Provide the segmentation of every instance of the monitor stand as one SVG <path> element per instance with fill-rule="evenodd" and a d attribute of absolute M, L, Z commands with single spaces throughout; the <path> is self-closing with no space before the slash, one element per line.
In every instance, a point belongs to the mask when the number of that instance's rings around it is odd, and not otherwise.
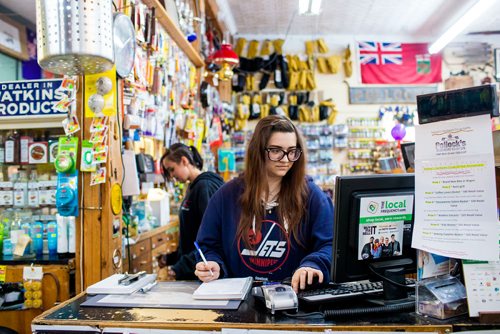
<path fill-rule="evenodd" d="M 405 287 L 405 279 L 404 268 L 400 267 L 396 268 L 385 269 L 382 274 L 381 272 L 379 277 L 384 277 L 383 284 L 383 296 L 380 298 L 367 298 L 366 300 L 371 303 L 378 305 L 390 305 L 405 304 L 411 302 L 415 302 L 415 298 L 414 293 L 409 293 L 408 287 Z M 401 285 L 393 284 L 394 282 Z"/>

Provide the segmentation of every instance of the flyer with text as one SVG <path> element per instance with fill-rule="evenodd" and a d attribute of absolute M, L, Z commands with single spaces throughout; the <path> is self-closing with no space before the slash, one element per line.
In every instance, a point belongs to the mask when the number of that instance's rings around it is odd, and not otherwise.
<path fill-rule="evenodd" d="M 405 222 L 413 220 L 413 195 L 402 195 L 400 196 L 383 196 L 362 198 L 360 202 L 360 209 L 358 241 L 358 260 L 364 260 L 403 255 L 403 234 Z"/>
<path fill-rule="evenodd" d="M 415 223 L 412 241 L 412 247 L 436 254 L 455 258 L 490 261 L 499 260 L 498 245 L 499 228 L 497 212 L 493 146 L 490 115 L 481 115 L 426 124 L 416 127 L 415 178 Z"/>

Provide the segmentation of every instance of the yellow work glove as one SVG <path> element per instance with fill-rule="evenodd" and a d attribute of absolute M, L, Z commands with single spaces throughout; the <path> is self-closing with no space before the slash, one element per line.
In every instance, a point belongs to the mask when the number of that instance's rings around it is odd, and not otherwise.
<path fill-rule="evenodd" d="M 272 42 L 270 40 L 266 40 L 264 41 L 263 42 L 261 46 L 260 55 L 261 57 L 262 55 L 262 57 L 270 55 L 271 53 Z"/>
<path fill-rule="evenodd" d="M 326 63 L 328 70 L 329 73 L 334 74 L 338 73 L 339 70 L 342 63 L 342 59 L 341 57 L 337 55 L 334 55 L 326 58 Z"/>
<path fill-rule="evenodd" d="M 308 56 L 312 56 L 314 54 L 316 45 L 315 41 L 311 40 L 307 41 L 305 41 L 305 52 Z"/>
<path fill-rule="evenodd" d="M 247 40 L 244 38 L 238 38 L 236 43 L 234 51 L 241 57 L 243 54 L 243 50 L 244 50 L 247 43 Z"/>
<path fill-rule="evenodd" d="M 344 52 L 343 59 L 344 57 L 344 69 L 345 75 L 347 78 L 351 77 L 352 73 L 352 66 L 351 55 L 351 51 L 349 46 L 348 45 Z"/>
<path fill-rule="evenodd" d="M 273 44 L 275 52 L 280 55 L 283 53 L 282 49 L 284 42 L 284 40 L 282 39 L 278 39 L 273 41 Z"/>
<path fill-rule="evenodd" d="M 316 40 L 316 46 L 319 53 L 328 53 L 329 51 L 329 49 L 325 42 L 323 38 L 319 38 L 321 39 Z"/>
<path fill-rule="evenodd" d="M 251 59 L 256 57 L 258 52 L 259 45 L 259 41 L 255 40 L 251 40 L 248 47 L 247 58 Z"/>

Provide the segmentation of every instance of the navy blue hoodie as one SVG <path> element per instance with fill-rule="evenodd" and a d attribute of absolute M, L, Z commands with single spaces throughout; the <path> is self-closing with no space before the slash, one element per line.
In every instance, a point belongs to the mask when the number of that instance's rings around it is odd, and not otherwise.
<path fill-rule="evenodd" d="M 226 184 L 217 191 L 211 199 L 206 210 L 197 236 L 197 240 L 208 261 L 215 261 L 221 266 L 222 272 L 221 278 L 230 277 L 242 277 L 251 276 L 258 280 L 278 281 L 291 276 L 298 267 L 311 267 L 322 271 L 325 283 L 330 280 L 330 271 L 332 255 L 333 223 L 333 204 L 324 192 L 310 180 L 307 181 L 309 192 L 305 217 L 301 223 L 299 236 L 304 247 L 299 246 L 294 238 L 289 236 L 282 225 L 277 222 L 276 209 L 266 210 L 266 216 L 262 221 L 261 231 L 254 237 L 255 243 L 253 250 L 246 249 L 243 240 L 235 240 L 241 212 L 239 200 L 244 188 L 243 179 L 237 178 Z"/>

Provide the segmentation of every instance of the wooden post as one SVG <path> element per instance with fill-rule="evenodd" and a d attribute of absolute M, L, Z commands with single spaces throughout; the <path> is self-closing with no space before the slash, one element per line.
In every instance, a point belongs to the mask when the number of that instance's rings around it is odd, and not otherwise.
<path fill-rule="evenodd" d="M 121 212 L 116 215 L 112 213 L 110 196 L 111 188 L 115 183 L 121 184 L 123 171 L 121 161 L 121 137 L 122 105 L 120 96 L 117 110 L 118 116 L 109 116 L 108 151 L 108 157 L 106 165 L 107 174 L 106 183 L 90 187 L 90 172 L 80 172 L 79 193 L 81 200 L 80 215 L 77 222 L 76 234 L 77 238 L 76 263 L 76 288 L 77 292 L 83 291 L 90 285 L 107 277 L 116 272 L 121 272 Z M 79 80 L 78 105 L 78 117 L 83 133 L 83 139 L 90 139 L 90 132 L 91 118 L 85 118 L 84 107 L 85 103 L 83 94 L 84 86 L 84 80 L 81 76 Z M 118 221 L 120 227 L 117 234 L 113 235 L 113 221 Z M 77 167 L 81 166 L 79 158 Z M 122 85 L 121 79 L 117 86 Z"/>

